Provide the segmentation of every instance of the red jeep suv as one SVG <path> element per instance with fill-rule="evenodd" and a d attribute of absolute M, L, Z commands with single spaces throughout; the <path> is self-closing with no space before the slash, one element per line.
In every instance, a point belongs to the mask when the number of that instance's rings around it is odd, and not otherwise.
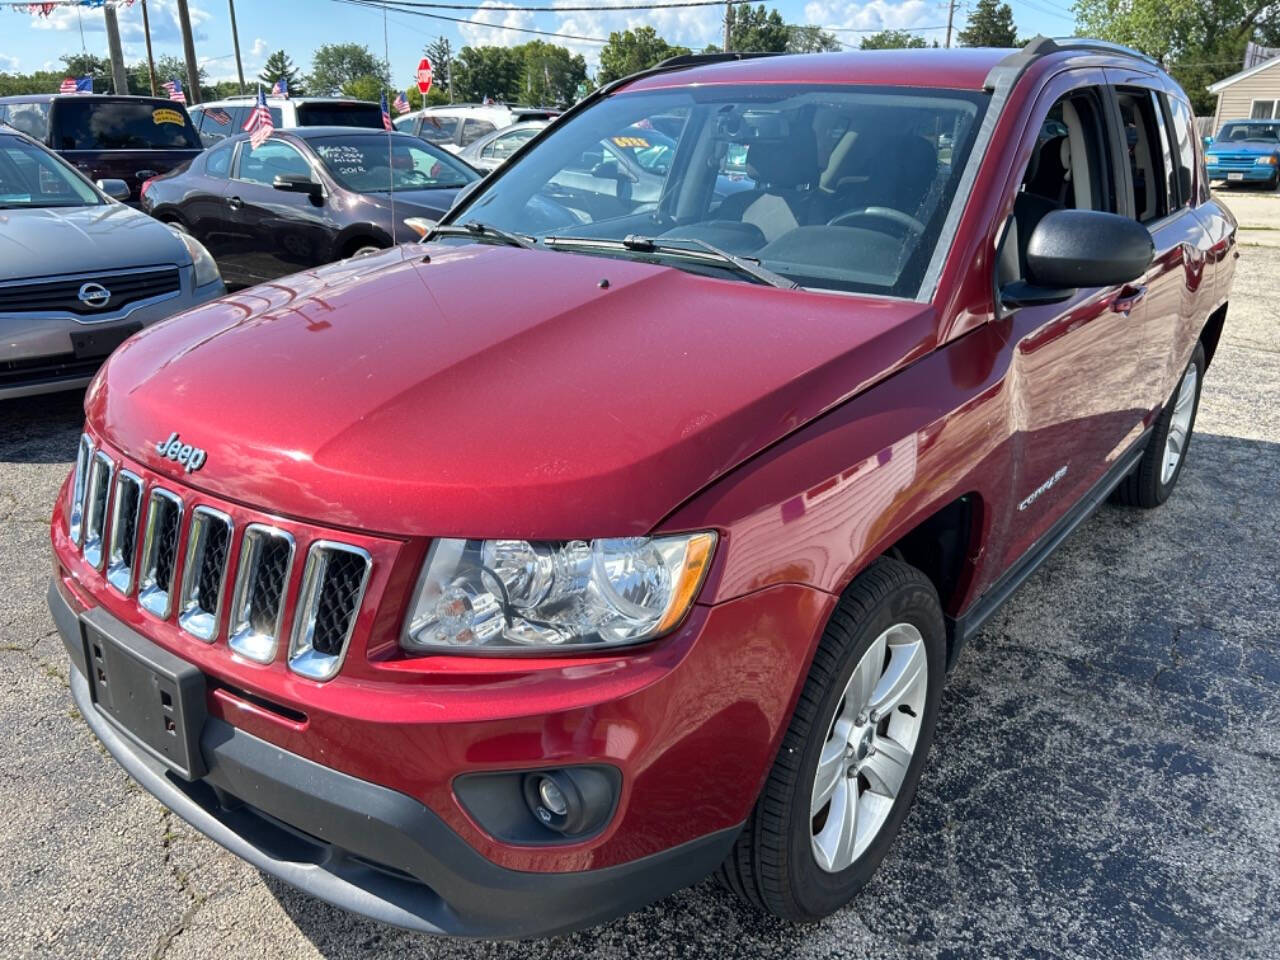
<path fill-rule="evenodd" d="M 74 701 L 117 762 L 168 807 L 253 865 L 337 905 L 397 925 L 451 935 L 521 937 L 574 929 L 635 908 L 712 873 L 755 907 L 801 921 L 842 907 L 873 875 L 906 818 L 936 726 L 942 682 L 966 640 L 1103 499 L 1152 508 L 1168 498 L 1184 465 L 1203 377 L 1220 337 L 1236 258 L 1234 220 L 1210 195 L 1186 97 L 1152 60 L 1100 42 L 1036 40 L 1023 51 L 931 50 L 774 57 L 684 57 L 604 87 L 559 119 L 455 206 L 425 240 L 225 296 L 133 337 L 90 385 L 79 458 L 53 513 L 51 607 L 71 658 Z M 652 191 L 608 158 L 619 139 L 662 183 Z M 716 191 L 729 172 L 742 189 Z"/>

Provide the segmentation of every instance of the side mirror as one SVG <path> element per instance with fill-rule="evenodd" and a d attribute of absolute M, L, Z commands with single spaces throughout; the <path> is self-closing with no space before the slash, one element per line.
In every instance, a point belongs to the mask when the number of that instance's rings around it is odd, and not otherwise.
<path fill-rule="evenodd" d="M 1204 136 L 1202 139 L 1203 146 L 1206 148 L 1210 146 L 1213 142 L 1214 137 L 1210 136 Z"/>
<path fill-rule="evenodd" d="M 124 180 L 112 178 L 110 179 L 100 179 L 95 182 L 99 189 L 113 199 L 123 202 L 128 200 L 131 194 L 131 191 L 128 185 Z"/>
<path fill-rule="evenodd" d="M 272 184 L 275 189 L 290 192 L 307 194 L 314 199 L 320 199 L 323 195 L 323 188 L 321 184 L 307 176 L 295 174 L 281 174 L 275 176 Z"/>
<path fill-rule="evenodd" d="M 1080 287 L 1111 287 L 1131 282 L 1144 274 L 1154 258 L 1154 245 L 1148 229 L 1131 218 L 1104 212 L 1066 209 L 1053 211 L 1044 216 L 1031 234 L 1026 251 L 1027 278 L 1006 285 L 1000 292 L 1003 306 L 1017 307 L 1060 302 L 1069 299 Z"/>

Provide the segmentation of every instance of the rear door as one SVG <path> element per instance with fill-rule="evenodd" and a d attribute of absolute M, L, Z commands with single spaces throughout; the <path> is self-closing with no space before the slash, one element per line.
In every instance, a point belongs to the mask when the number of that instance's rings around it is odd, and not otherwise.
<path fill-rule="evenodd" d="M 1167 99 L 1160 78 L 1137 71 L 1128 72 L 1109 69 L 1128 147 L 1124 189 L 1130 192 L 1135 217 L 1147 226 L 1155 246 L 1155 258 L 1143 281 L 1148 293 L 1141 319 L 1143 326 L 1143 359 L 1139 374 L 1148 424 L 1153 421 L 1170 394 L 1188 359 L 1213 294 L 1204 285 L 1211 241 L 1204 224 L 1195 212 L 1196 171 L 1184 168 Z"/>

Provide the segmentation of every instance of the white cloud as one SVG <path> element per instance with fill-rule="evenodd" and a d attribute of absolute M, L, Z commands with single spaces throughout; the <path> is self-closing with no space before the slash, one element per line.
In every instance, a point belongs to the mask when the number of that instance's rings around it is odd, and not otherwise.
<path fill-rule="evenodd" d="M 473 12 L 466 23 L 459 24 L 458 28 L 465 44 L 473 46 L 513 46 L 533 38 L 534 34 L 526 34 L 502 27 L 536 27 L 534 14 L 519 9 L 511 4 L 494 0 L 482 0 L 483 9 Z"/>
<path fill-rule="evenodd" d="M 270 52 L 269 44 L 262 38 L 259 37 L 254 39 L 250 52 L 250 56 L 255 58 L 264 57 Z"/>
<path fill-rule="evenodd" d="M 887 29 L 909 29 L 913 27 L 930 26 L 945 22 L 946 16 L 945 8 L 936 3 L 928 3 L 923 0 L 904 0 L 898 3 L 878 0 L 862 3 L 845 0 L 814 0 L 805 5 L 804 11 L 806 23 L 832 27 L 841 27 L 872 31 Z"/>
<path fill-rule="evenodd" d="M 16 57 L 0 54 L 0 73 L 9 72 L 16 72 L 19 65 L 19 61 Z"/>
<path fill-rule="evenodd" d="M 31 17 L 31 26 L 36 29 L 58 31 L 79 31 L 82 27 L 85 33 L 105 33 L 105 23 L 102 11 L 98 9 L 67 6 L 54 7 L 48 17 Z M 149 0 L 148 9 L 153 44 L 181 44 L 181 31 L 175 0 Z M 117 7 L 117 14 L 122 40 L 143 43 L 145 39 L 140 4 L 127 7 Z M 213 17 L 199 5 L 188 4 L 194 40 L 202 41 L 209 38 L 201 27 Z"/>

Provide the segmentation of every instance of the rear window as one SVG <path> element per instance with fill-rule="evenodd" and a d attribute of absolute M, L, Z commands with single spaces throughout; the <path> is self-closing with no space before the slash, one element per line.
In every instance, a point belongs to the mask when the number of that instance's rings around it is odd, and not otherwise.
<path fill-rule="evenodd" d="M 456 135 L 458 124 L 458 117 L 427 114 L 423 116 L 422 126 L 419 136 L 423 139 L 433 143 L 452 143 Z"/>
<path fill-rule="evenodd" d="M 128 101 L 86 97 L 56 101 L 52 117 L 53 133 L 49 144 L 57 150 L 170 149 L 199 149 L 202 143 L 184 108 L 179 104 L 162 101 Z"/>
<path fill-rule="evenodd" d="M 48 132 L 48 119 L 49 107 L 48 103 L 17 103 L 8 105 L 6 113 L 6 123 L 33 138 L 44 142 Z"/>
<path fill-rule="evenodd" d="M 297 106 L 298 126 L 349 126 L 382 129 L 383 125 L 380 105 L 371 103 L 302 103 Z"/>

